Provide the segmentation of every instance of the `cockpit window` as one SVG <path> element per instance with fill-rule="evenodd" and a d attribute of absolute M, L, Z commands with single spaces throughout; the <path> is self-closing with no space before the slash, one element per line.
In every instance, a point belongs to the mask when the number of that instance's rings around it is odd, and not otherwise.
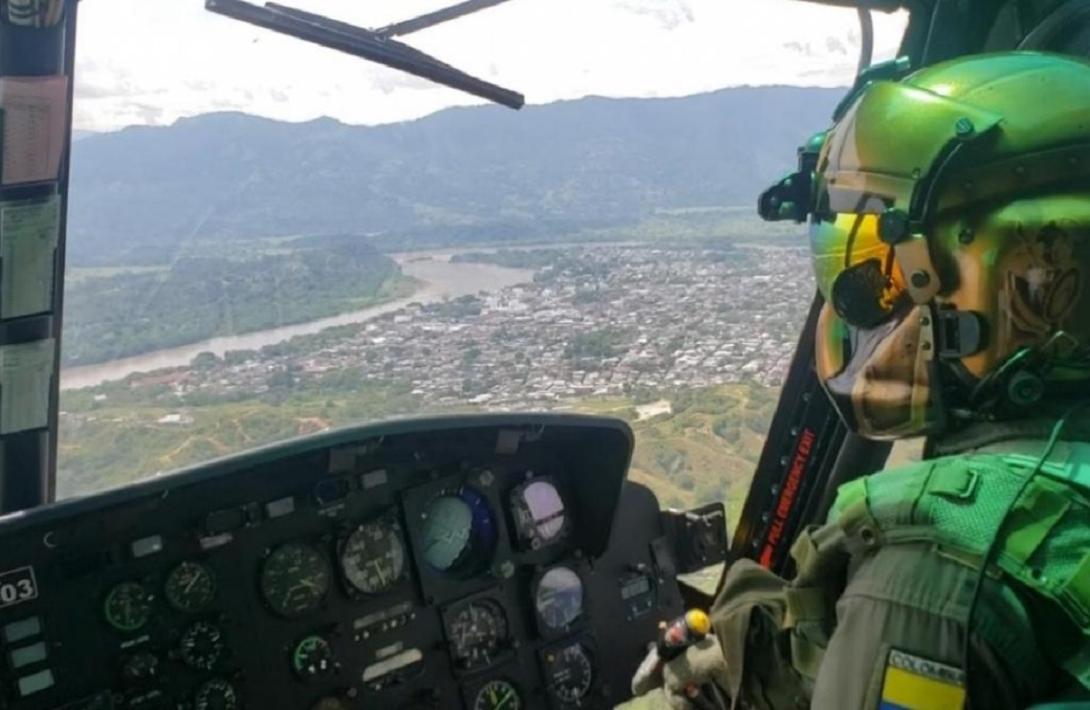
<path fill-rule="evenodd" d="M 519 0 L 406 39 L 486 79 L 520 88 L 529 104 L 518 113 L 404 75 L 204 12 L 196 3 L 126 0 L 81 7 L 65 305 L 58 495 L 87 494 L 275 441 L 388 417 L 461 411 L 560 410 L 619 416 L 637 432 L 630 478 L 651 486 L 665 506 L 684 508 L 724 499 L 735 522 L 814 288 L 800 228 L 757 221 L 753 207 L 758 191 L 790 170 L 795 148 L 828 119 L 856 70 L 861 37 L 855 11 L 797 3 L 634 0 L 563 4 Z M 441 3 L 309 3 L 307 9 L 374 28 Z M 547 490 L 525 490 L 527 546 L 565 529 Z M 876 61 L 895 56 L 905 17 L 876 13 Z"/>

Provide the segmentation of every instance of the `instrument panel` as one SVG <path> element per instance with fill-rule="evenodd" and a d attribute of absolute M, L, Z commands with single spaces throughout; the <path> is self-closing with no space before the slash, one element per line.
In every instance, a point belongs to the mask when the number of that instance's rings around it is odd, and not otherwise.
<path fill-rule="evenodd" d="M 403 421 L 327 433 L 225 459 L 115 491 L 0 519 L 0 708 L 15 710 L 169 710 L 427 708 L 502 710 L 610 707 L 627 699 L 629 678 L 660 622 L 682 612 L 674 561 L 660 522 L 658 503 L 649 490 L 625 480 L 633 442 L 627 426 L 617 420 L 566 415 L 483 415 Z"/>

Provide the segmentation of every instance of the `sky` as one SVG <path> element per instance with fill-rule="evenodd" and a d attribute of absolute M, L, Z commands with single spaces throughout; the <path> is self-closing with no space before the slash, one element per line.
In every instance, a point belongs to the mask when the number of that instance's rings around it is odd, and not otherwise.
<path fill-rule="evenodd" d="M 790 0 L 512 0 L 505 4 L 402 39 L 469 73 L 524 93 L 530 105 L 594 95 L 620 97 L 680 96 L 740 85 L 842 86 L 851 83 L 857 61 L 859 34 L 856 12 Z M 328 116 L 350 124 L 375 124 L 414 119 L 449 106 L 481 103 L 479 99 L 341 53 L 311 45 L 205 11 L 202 0 L 82 0 L 78 9 L 75 128 L 102 132 L 130 125 L 167 125 L 182 117 L 217 111 L 240 111 L 293 122 Z M 286 4 L 366 27 L 378 27 L 455 3 L 451 0 L 278 0 Z M 877 58 L 894 57 L 906 17 L 875 13 Z"/>

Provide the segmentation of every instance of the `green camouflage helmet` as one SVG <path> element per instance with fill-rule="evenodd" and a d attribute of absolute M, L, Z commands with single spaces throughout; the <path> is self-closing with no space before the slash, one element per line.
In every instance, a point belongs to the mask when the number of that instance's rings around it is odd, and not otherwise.
<path fill-rule="evenodd" d="M 1090 382 L 1090 135 L 1090 62 L 1058 55 L 1018 52 L 960 58 L 919 71 L 900 81 L 876 81 L 865 88 L 827 134 L 814 171 L 811 247 L 817 283 L 827 302 L 816 337 L 818 373 L 845 420 L 859 433 L 875 438 L 896 438 L 943 431 L 959 418 L 1019 416 L 1044 398 L 1065 396 Z"/>

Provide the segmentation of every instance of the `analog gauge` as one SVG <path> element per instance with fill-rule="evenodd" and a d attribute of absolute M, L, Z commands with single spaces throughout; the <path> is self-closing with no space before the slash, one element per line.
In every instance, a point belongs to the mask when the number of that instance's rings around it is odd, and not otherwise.
<path fill-rule="evenodd" d="M 107 622 L 117 630 L 125 632 L 133 632 L 143 627 L 150 618 L 153 608 L 154 595 L 142 584 L 135 582 L 123 582 L 114 586 L 107 594 L 104 604 L 104 611 Z"/>
<path fill-rule="evenodd" d="M 537 549 L 562 539 L 568 531 L 568 518 L 563 501 L 555 485 L 547 480 L 534 480 L 518 487 L 511 492 L 511 509 L 519 539 L 523 547 Z"/>
<path fill-rule="evenodd" d="M 360 525 L 343 540 L 340 553 L 340 565 L 345 578 L 350 586 L 356 591 L 373 594 L 387 590 L 400 580 L 405 570 L 405 549 L 397 526 L 381 520 Z"/>
<path fill-rule="evenodd" d="M 471 488 L 463 487 L 455 493 L 443 494 L 433 499 L 425 508 L 422 535 L 423 557 L 431 567 L 441 572 L 456 573 L 471 573 L 476 571 L 482 563 L 487 562 L 495 545 L 496 531 L 492 515 L 487 502 L 483 495 Z"/>
<path fill-rule="evenodd" d="M 237 692 L 231 683 L 223 679 L 216 678 L 205 682 L 198 687 L 194 695 L 194 710 L 236 710 L 239 706 Z"/>
<path fill-rule="evenodd" d="M 466 604 L 455 610 L 448 620 L 448 629 L 450 638 L 452 655 L 459 666 L 467 669 L 490 664 L 501 652 L 502 646 L 509 636 L 506 615 L 498 603 L 487 599 L 480 599 Z"/>
<path fill-rule="evenodd" d="M 195 561 L 182 561 L 169 573 L 164 588 L 165 597 L 170 605 L 177 610 L 186 613 L 196 613 L 207 607 L 214 599 L 216 592 L 216 582 L 212 572 L 206 565 Z"/>
<path fill-rule="evenodd" d="M 546 652 L 544 657 L 546 682 L 555 697 L 563 703 L 578 706 L 590 691 L 593 680 L 593 669 L 591 660 L 585 648 L 577 643 L 563 648 Z"/>
<path fill-rule="evenodd" d="M 221 630 L 215 624 L 205 621 L 199 621 L 189 626 L 183 633 L 179 642 L 178 655 L 187 666 L 194 669 L 208 671 L 215 667 L 224 654 L 226 648 Z"/>
<path fill-rule="evenodd" d="M 477 692 L 473 704 L 473 710 L 520 710 L 522 701 L 515 687 L 506 680 L 496 679 L 487 683 Z"/>
<path fill-rule="evenodd" d="M 583 613 L 583 586 L 579 575 L 569 567 L 562 566 L 549 569 L 539 580 L 534 596 L 535 609 L 541 622 L 548 631 L 557 632 L 566 630 Z"/>
<path fill-rule="evenodd" d="M 326 639 L 318 635 L 304 637 L 295 647 L 292 654 L 292 668 L 298 676 L 305 679 L 314 679 L 329 675 L 336 667 L 334 655 L 331 647 Z"/>
<path fill-rule="evenodd" d="M 271 552 L 265 560 L 260 574 L 260 587 L 263 595 L 270 607 L 276 614 L 288 618 L 300 617 L 317 609 L 323 600 L 330 586 L 330 571 L 328 562 L 321 552 L 307 544 L 294 542 L 282 545 Z"/>
<path fill-rule="evenodd" d="M 160 662 L 159 657 L 152 653 L 146 651 L 142 651 L 126 657 L 122 665 L 122 676 L 128 682 L 137 684 L 156 679 L 160 673 Z"/>

